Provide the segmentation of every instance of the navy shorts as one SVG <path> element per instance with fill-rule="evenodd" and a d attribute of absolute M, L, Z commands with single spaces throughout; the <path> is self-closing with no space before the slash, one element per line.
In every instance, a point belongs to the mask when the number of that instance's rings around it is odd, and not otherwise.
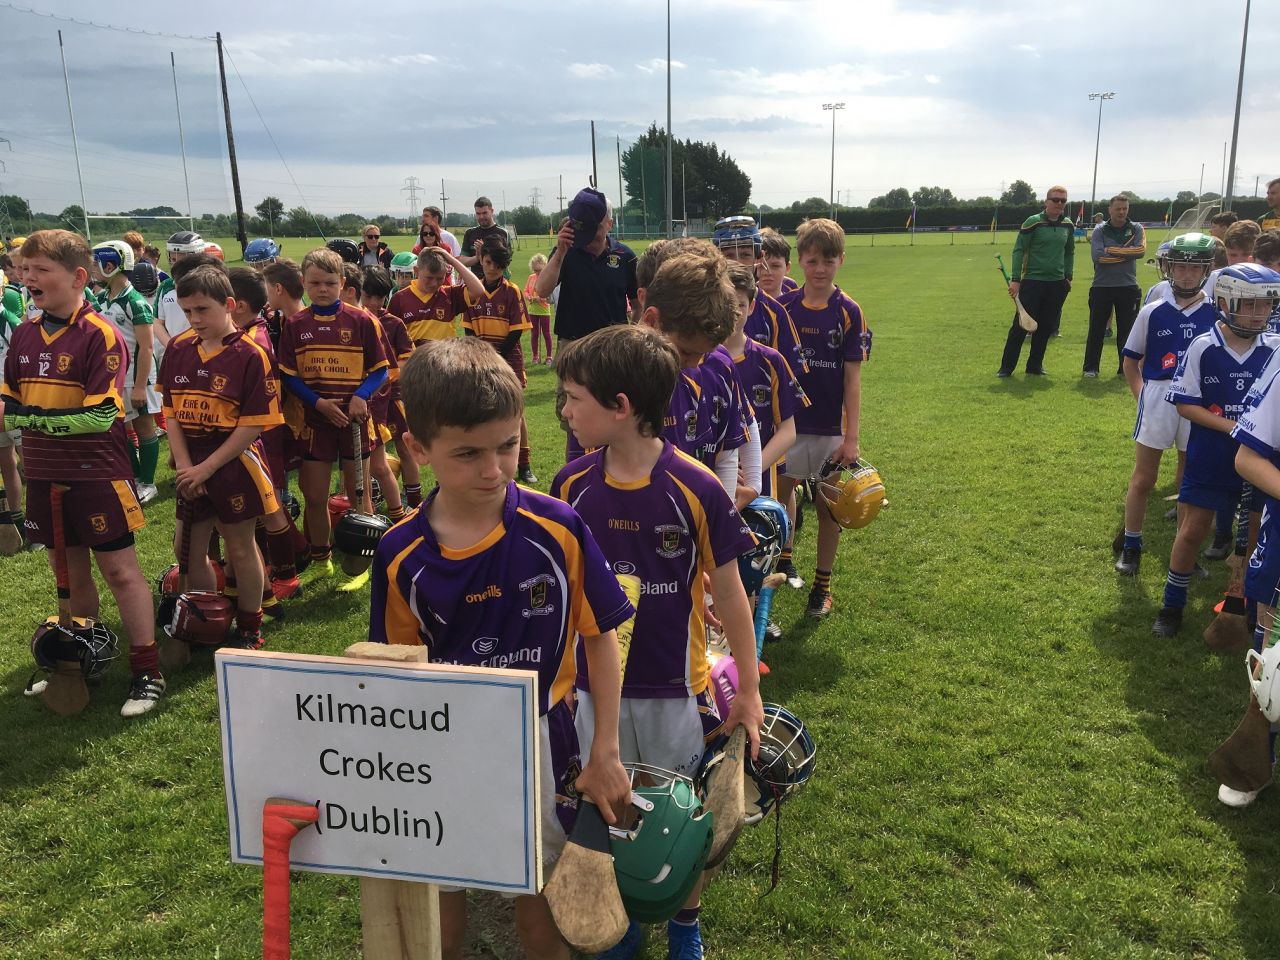
<path fill-rule="evenodd" d="M 1216 511 L 1226 509 L 1234 512 L 1238 505 L 1242 489 L 1242 480 L 1233 473 L 1231 481 L 1211 483 L 1198 480 L 1188 471 L 1184 476 L 1178 495 L 1179 502 Z"/>
<path fill-rule="evenodd" d="M 1245 595 L 1247 599 L 1269 606 L 1277 605 L 1276 590 L 1280 579 L 1280 504 L 1268 496 L 1262 512 L 1262 521 L 1255 550 L 1249 559 L 1245 577 Z"/>

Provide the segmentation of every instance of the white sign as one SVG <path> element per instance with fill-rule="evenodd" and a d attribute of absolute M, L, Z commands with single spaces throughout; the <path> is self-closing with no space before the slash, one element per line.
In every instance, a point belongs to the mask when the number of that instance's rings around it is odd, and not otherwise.
<path fill-rule="evenodd" d="M 265 800 L 277 796 L 319 806 L 319 822 L 296 836 L 290 850 L 291 867 L 302 870 L 415 881 L 533 894 L 541 889 L 539 758 L 536 676 L 533 672 L 413 663 L 404 664 L 262 651 L 222 651 L 215 656 L 232 861 L 262 863 L 262 810 Z"/>

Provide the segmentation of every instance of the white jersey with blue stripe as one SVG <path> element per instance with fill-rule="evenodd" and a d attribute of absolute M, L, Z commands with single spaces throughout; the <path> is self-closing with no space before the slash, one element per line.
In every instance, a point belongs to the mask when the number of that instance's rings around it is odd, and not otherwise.
<path fill-rule="evenodd" d="M 1215 308 L 1203 297 L 1182 309 L 1172 300 L 1162 300 L 1146 305 L 1140 310 L 1122 351 L 1123 355 L 1142 361 L 1142 374 L 1144 381 L 1171 380 L 1184 353 L 1194 339 L 1212 328 L 1217 317 Z"/>
<path fill-rule="evenodd" d="M 1166 396 L 1167 402 L 1201 406 L 1214 414 L 1237 422 L 1245 411 L 1250 390 L 1265 372 L 1280 345 L 1280 338 L 1267 332 L 1257 336 L 1243 353 L 1236 353 L 1227 342 L 1221 325 L 1216 323 L 1210 331 L 1195 338 L 1185 352 Z M 1205 482 L 1235 483 L 1236 479 L 1234 463 L 1238 443 L 1228 434 L 1192 422 L 1187 451 L 1187 471 Z"/>

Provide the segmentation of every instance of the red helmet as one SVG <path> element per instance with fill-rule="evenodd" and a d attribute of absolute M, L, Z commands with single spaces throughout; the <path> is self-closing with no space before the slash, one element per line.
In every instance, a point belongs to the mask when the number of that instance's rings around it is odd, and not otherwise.
<path fill-rule="evenodd" d="M 179 568 L 176 563 L 170 565 L 157 580 L 157 585 L 161 595 L 171 594 L 176 597 L 180 592 L 179 587 Z M 210 564 L 214 567 L 216 592 L 221 593 L 225 587 L 225 573 L 222 563 L 211 559 Z"/>
<path fill-rule="evenodd" d="M 63 627 L 56 617 L 50 617 L 36 629 L 31 641 L 31 651 L 38 668 L 51 673 L 59 660 L 79 661 L 84 678 L 91 680 L 102 676 L 118 654 L 118 640 L 114 633 L 104 625 L 88 618 L 73 618 L 73 626 Z"/>
<path fill-rule="evenodd" d="M 336 527 L 340 519 L 352 507 L 346 494 L 332 494 L 328 499 L 328 510 L 331 530 Z"/>
<path fill-rule="evenodd" d="M 230 632 L 235 614 L 235 606 L 229 598 L 211 591 L 188 591 L 177 598 L 172 619 L 165 629 L 166 635 L 196 646 L 215 647 L 225 642 Z"/>

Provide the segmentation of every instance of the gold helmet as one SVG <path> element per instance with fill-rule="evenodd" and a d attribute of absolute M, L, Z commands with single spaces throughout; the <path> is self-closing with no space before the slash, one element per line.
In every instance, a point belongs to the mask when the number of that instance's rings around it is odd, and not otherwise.
<path fill-rule="evenodd" d="M 883 507 L 888 505 L 884 484 L 875 467 L 857 460 L 847 469 L 828 460 L 823 463 L 817 479 L 816 492 L 840 526 L 847 529 L 859 529 L 871 523 Z"/>

